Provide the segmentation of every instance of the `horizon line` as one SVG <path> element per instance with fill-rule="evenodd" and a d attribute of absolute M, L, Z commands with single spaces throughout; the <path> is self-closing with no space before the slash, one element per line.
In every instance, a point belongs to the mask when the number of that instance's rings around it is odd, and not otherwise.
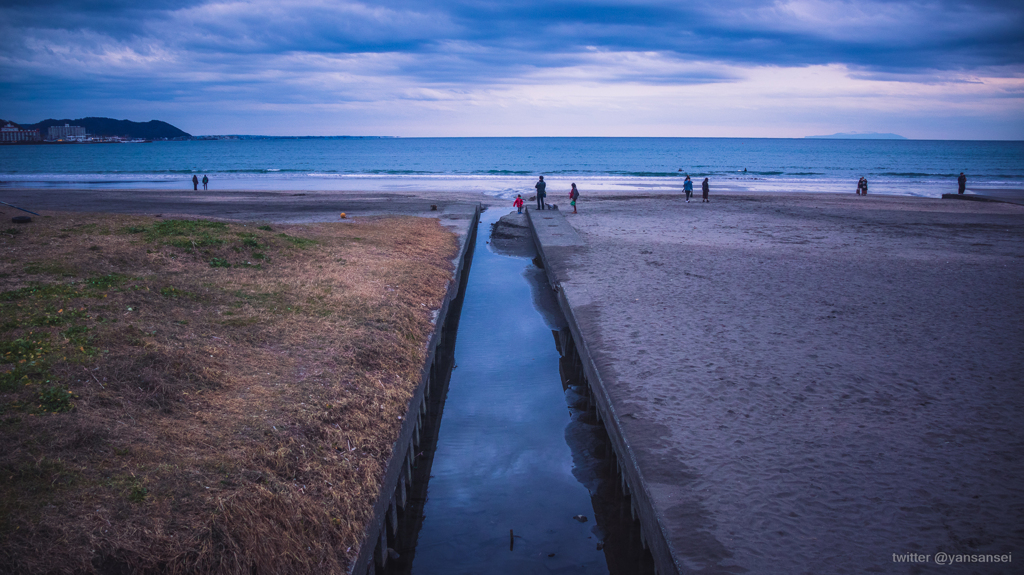
<path fill-rule="evenodd" d="M 218 138 L 252 138 L 275 139 L 437 139 L 601 139 L 712 139 L 807 140 L 853 140 L 862 141 L 866 140 L 879 141 L 946 141 L 969 142 L 1024 142 L 1024 139 L 978 139 L 956 138 L 917 138 L 901 137 L 897 138 L 847 137 L 837 137 L 832 135 L 794 136 L 787 137 L 781 136 L 770 137 L 764 136 L 402 136 L 380 135 L 285 135 L 236 134 L 204 134 L 189 136 L 193 139 Z"/>

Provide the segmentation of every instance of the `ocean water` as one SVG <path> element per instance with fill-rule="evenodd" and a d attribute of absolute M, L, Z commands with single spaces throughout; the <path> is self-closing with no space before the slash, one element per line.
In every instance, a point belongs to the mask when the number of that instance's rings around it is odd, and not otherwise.
<path fill-rule="evenodd" d="M 136 144 L 0 146 L 0 187 L 37 187 L 190 189 L 192 174 L 208 175 L 213 189 L 248 189 L 401 191 L 406 190 L 476 191 L 506 199 L 531 190 L 538 175 L 544 175 L 556 191 L 575 181 L 584 194 L 627 191 L 655 193 L 680 189 L 685 174 L 697 179 L 709 178 L 713 190 L 825 192 L 851 193 L 861 175 L 869 180 L 871 193 L 936 197 L 956 190 L 956 176 L 962 171 L 968 175 L 968 190 L 1003 189 L 1024 190 L 1024 141 L 821 140 L 817 139 L 675 138 L 313 138 L 281 139 L 206 140 Z"/>

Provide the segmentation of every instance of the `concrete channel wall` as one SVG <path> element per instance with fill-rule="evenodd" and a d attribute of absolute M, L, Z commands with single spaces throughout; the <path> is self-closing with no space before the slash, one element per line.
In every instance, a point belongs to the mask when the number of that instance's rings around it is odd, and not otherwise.
<path fill-rule="evenodd" d="M 657 575 L 678 575 L 681 571 L 673 555 L 635 457 L 622 431 L 619 418 L 584 338 L 574 312 L 561 288 L 562 282 L 568 280 L 565 269 L 559 262 L 572 256 L 573 251 L 585 247 L 582 239 L 558 210 L 539 210 L 527 209 L 527 216 L 533 237 L 546 274 L 569 328 L 592 399 L 596 405 L 598 419 L 605 427 L 614 455 L 623 493 L 629 496 L 632 515 L 640 522 L 642 543 L 651 553 Z"/>
<path fill-rule="evenodd" d="M 351 575 L 375 575 L 384 571 L 389 561 L 389 550 L 398 536 L 402 521 L 401 516 L 409 504 L 418 449 L 423 440 L 424 428 L 428 421 L 436 418 L 443 407 L 443 398 L 452 365 L 441 360 L 444 354 L 450 354 L 458 324 L 461 298 L 464 292 L 471 262 L 481 210 L 480 205 L 451 205 L 441 216 L 443 222 L 459 234 L 461 245 L 458 255 L 454 260 L 455 269 L 435 322 L 436 327 L 428 343 L 426 359 L 421 372 L 421 380 L 411 400 L 398 438 L 394 444 L 382 484 L 381 493 L 374 507 L 373 516 L 366 528 L 364 538 L 355 561 L 350 566 Z"/>

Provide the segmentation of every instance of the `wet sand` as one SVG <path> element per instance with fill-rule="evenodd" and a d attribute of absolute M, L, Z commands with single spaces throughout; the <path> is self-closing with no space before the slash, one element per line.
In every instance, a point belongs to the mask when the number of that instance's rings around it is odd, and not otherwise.
<path fill-rule="evenodd" d="M 614 412 L 608 417 L 624 436 L 679 573 L 1011 573 L 1013 564 L 935 565 L 935 554 L 1024 554 L 1024 420 L 1024 206 L 901 197 L 807 194 L 758 195 L 713 195 L 708 205 L 676 196 L 581 200 L 579 214 L 564 216 L 580 235 L 580 246 L 553 236 L 549 269 L 578 323 Z M 928 554 L 925 563 L 897 561 L 893 554 Z"/>
<path fill-rule="evenodd" d="M 396 215 L 436 216 L 448 206 L 471 204 L 496 205 L 496 199 L 482 194 L 421 191 L 398 192 L 297 191 L 212 190 L 208 191 L 139 189 L 135 190 L 12 188 L 0 192 L 1 201 L 41 214 L 47 210 L 120 213 L 160 215 L 167 217 L 183 216 L 291 223 L 339 221 L 341 212 L 345 212 L 348 218 L 363 216 Z M 0 205 L 0 215 L 7 217 L 26 214 L 11 207 Z"/>

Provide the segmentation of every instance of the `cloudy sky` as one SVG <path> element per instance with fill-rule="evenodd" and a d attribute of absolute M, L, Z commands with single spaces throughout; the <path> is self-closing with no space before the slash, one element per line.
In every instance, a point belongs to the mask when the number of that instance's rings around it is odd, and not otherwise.
<path fill-rule="evenodd" d="M 4 0 L 0 13 L 0 118 L 28 123 L 48 118 L 103 116 L 140 121 L 161 118 L 193 134 L 460 136 L 685 136 L 793 137 L 840 132 L 892 132 L 916 139 L 1024 139 L 1024 2 L 1017 0 L 950 1 L 720 0 L 561 1 L 557 0 L 398 0 L 379 2 L 304 0 Z"/>

